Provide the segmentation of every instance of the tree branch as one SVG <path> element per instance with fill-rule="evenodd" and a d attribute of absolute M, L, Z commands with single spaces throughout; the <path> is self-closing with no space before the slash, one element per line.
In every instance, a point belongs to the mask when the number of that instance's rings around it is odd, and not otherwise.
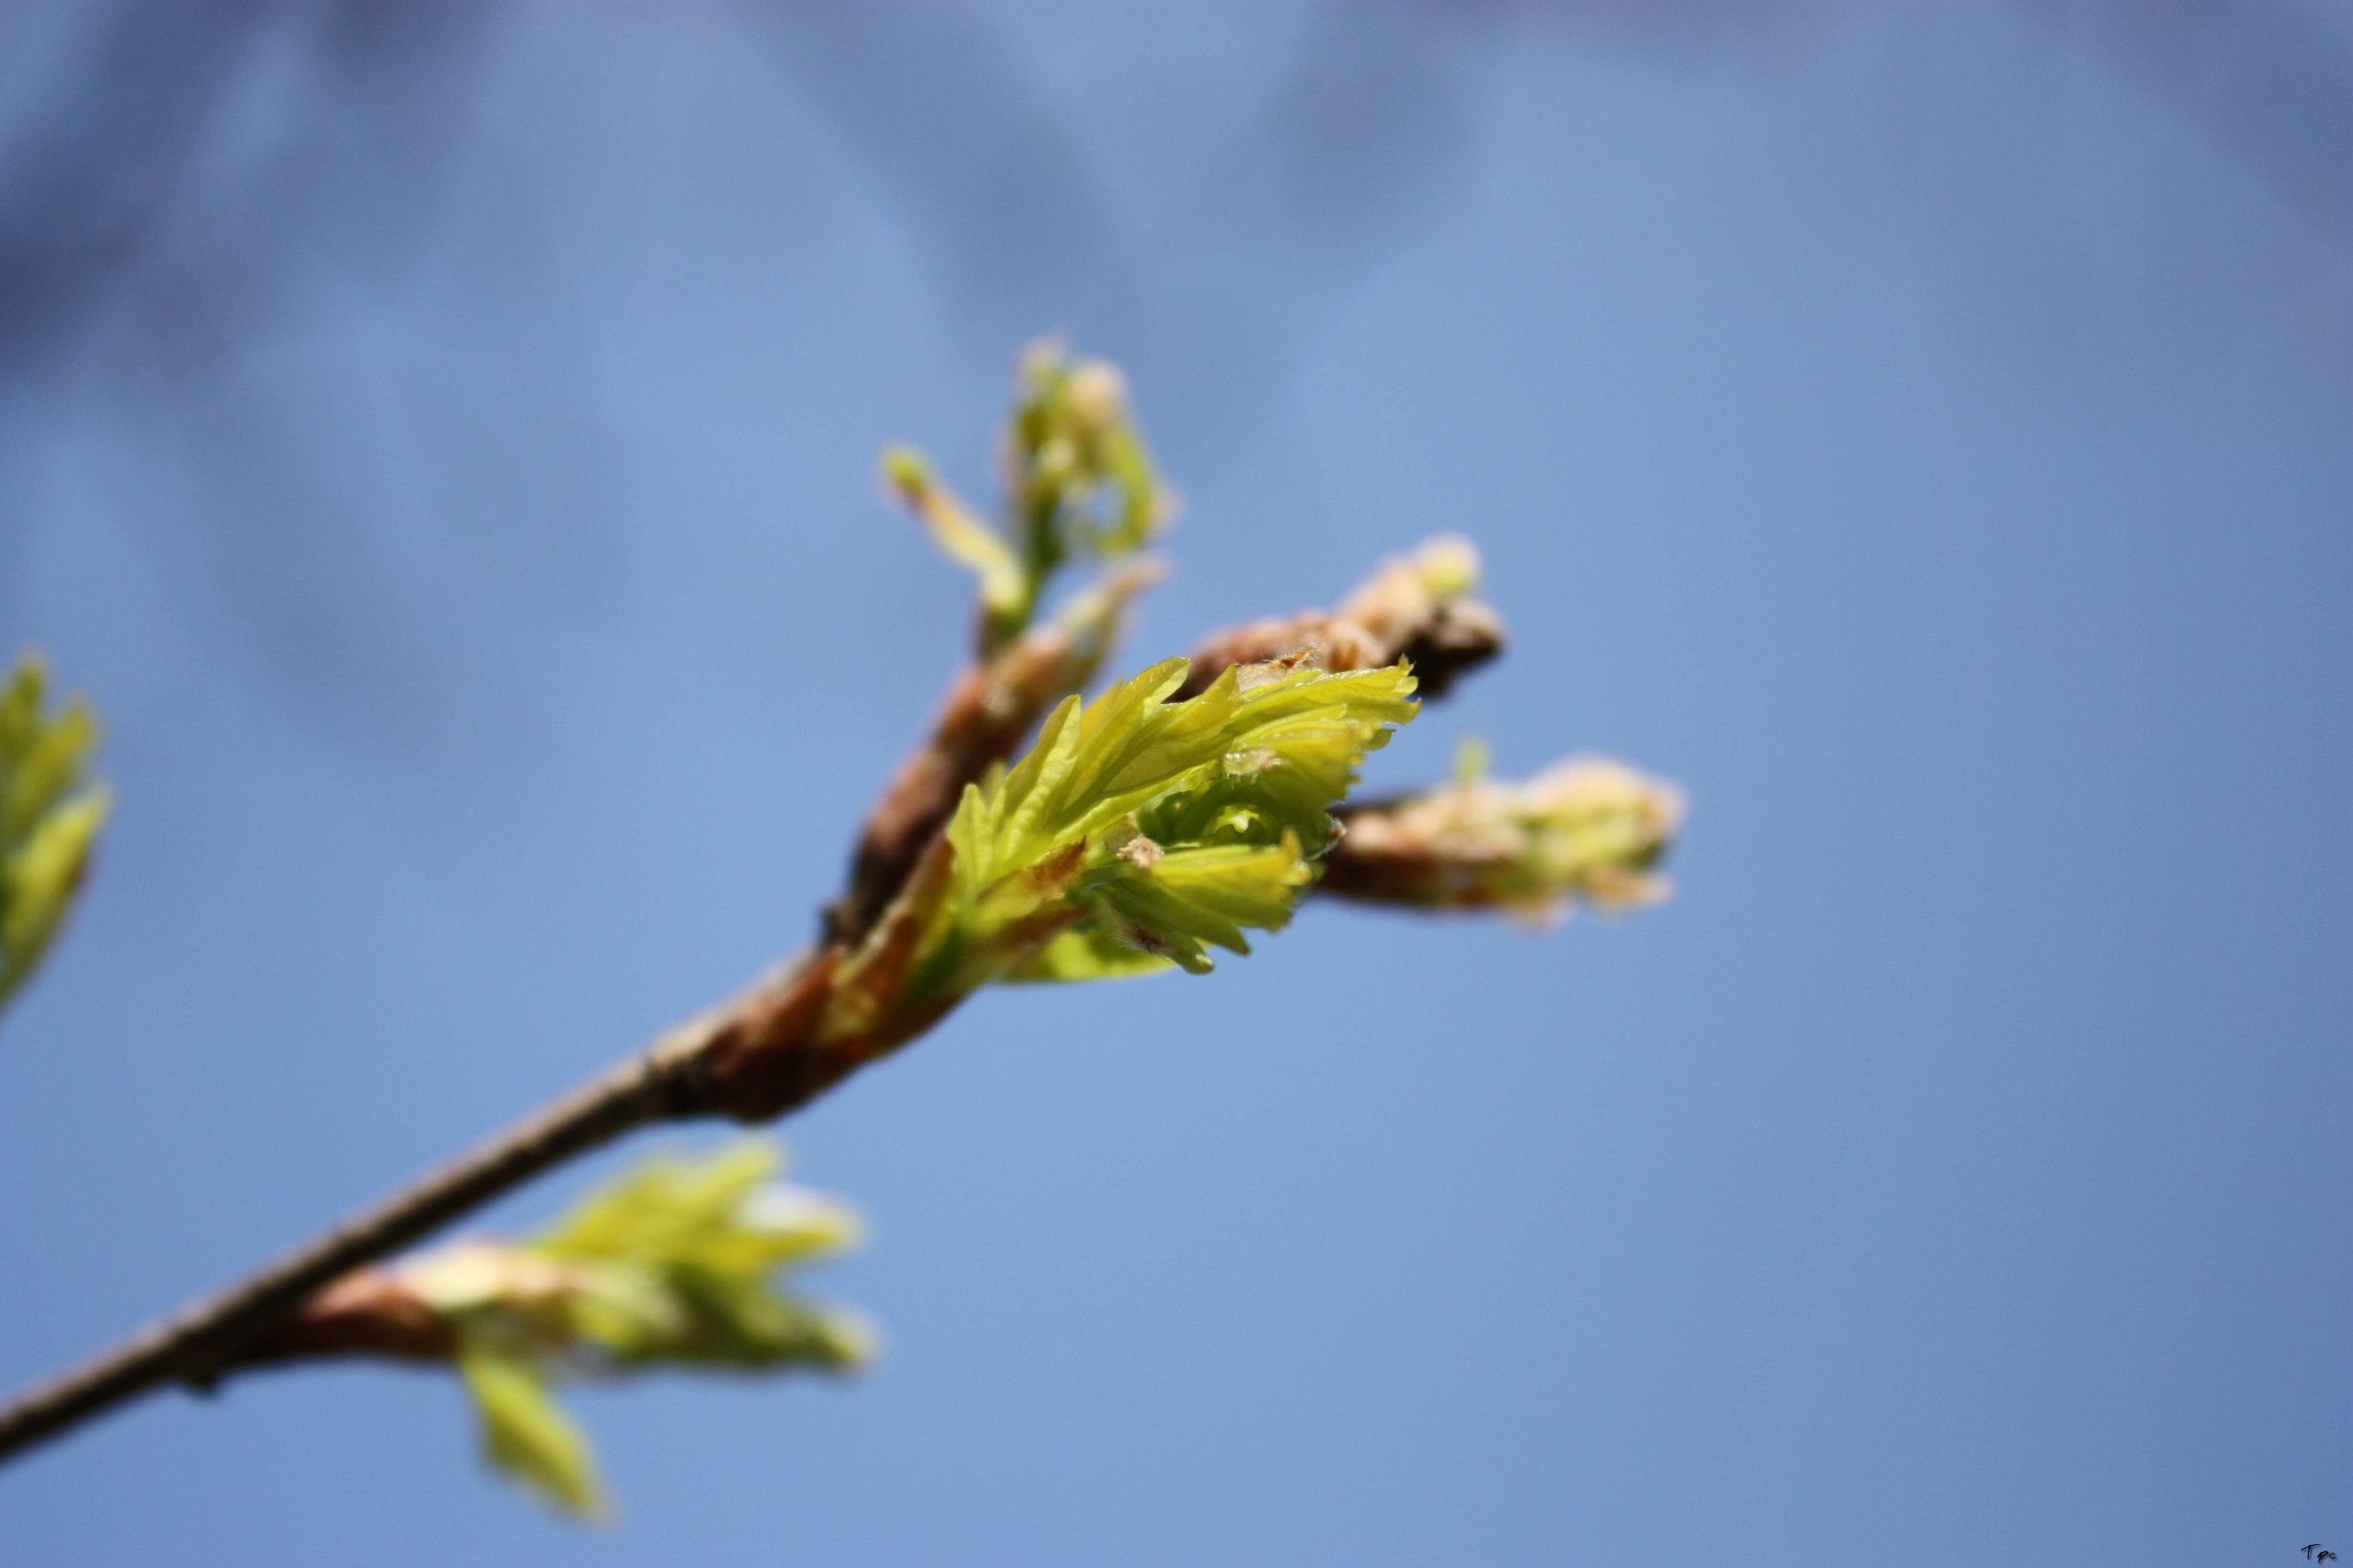
<path fill-rule="evenodd" d="M 820 1041 L 815 1026 L 847 954 L 867 936 L 887 942 L 887 911 L 900 887 L 918 877 L 964 785 L 1009 754 L 1052 703 L 1091 677 L 1126 601 L 1148 578 L 1136 576 L 1106 584 L 1091 622 L 1064 617 L 959 677 L 926 743 L 906 764 L 870 813 L 844 897 L 829 915 L 830 939 L 727 1004 L 675 1029 L 643 1051 L 374 1208 L 215 1295 L 201 1300 L 0 1409 L 0 1463 L 150 1391 L 176 1383 L 207 1389 L 238 1366 L 356 1349 L 385 1351 L 366 1337 L 387 1330 L 358 1323 L 372 1309 L 357 1279 L 341 1301 L 319 1293 L 569 1159 L 657 1122 L 719 1116 L 763 1122 L 806 1105 L 864 1065 L 933 1026 L 948 1008 L 940 1006 L 886 1038 Z M 1468 546 L 1443 541 L 1382 568 L 1336 615 L 1313 613 L 1219 635 L 1194 654 L 1194 677 L 1211 679 L 1227 664 L 1315 649 L 1340 668 L 1365 667 L 1433 648 L 1450 675 L 1492 657 L 1501 647 L 1500 622 L 1469 593 Z"/>
<path fill-rule="evenodd" d="M 1224 630 L 1204 640 L 1192 655 L 1193 669 L 1177 694 L 1179 700 L 1205 690 L 1227 666 L 1279 659 L 1310 649 L 1322 668 L 1337 671 L 1371 668 L 1410 660 L 1423 698 L 1442 698 L 1459 678 L 1499 655 L 1504 645 L 1504 626 L 1493 609 L 1473 595 L 1480 565 L 1474 547 L 1459 537 L 1442 536 L 1425 542 L 1410 554 L 1386 561 L 1335 611 L 1305 611 L 1292 616 L 1265 619 Z"/>
<path fill-rule="evenodd" d="M 413 1186 L 239 1283 L 148 1328 L 114 1349 L 23 1395 L 0 1412 L 0 1460 L 157 1387 L 177 1381 L 206 1387 L 231 1365 L 251 1339 L 345 1273 L 414 1242 L 547 1169 L 672 1112 L 682 1061 L 658 1048 L 614 1070 Z"/>
<path fill-rule="evenodd" d="M 178 1382 L 207 1388 L 243 1362 L 273 1329 L 339 1279 L 417 1241 L 554 1167 L 635 1129 L 665 1121 L 739 1113 L 753 1098 L 767 1114 L 778 1116 L 823 1092 L 857 1063 L 809 1063 L 808 1031 L 834 957 L 830 950 L 796 962 L 726 1006 L 676 1029 L 644 1050 L 395 1195 L 223 1291 L 196 1303 L 0 1409 L 0 1462 L 155 1388 Z"/>

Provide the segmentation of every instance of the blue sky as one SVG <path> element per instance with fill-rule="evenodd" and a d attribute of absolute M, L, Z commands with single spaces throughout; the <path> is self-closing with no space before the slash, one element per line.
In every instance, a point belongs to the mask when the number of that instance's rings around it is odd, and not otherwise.
<path fill-rule="evenodd" d="M 909 438 L 978 491 L 1015 349 L 1045 328 L 1121 361 L 1186 511 L 1129 663 L 1229 620 L 1331 600 L 1377 557 L 1443 529 L 1478 539 L 1514 648 L 1375 760 L 1381 787 L 1442 774 L 1458 736 L 1486 736 L 1505 772 L 1598 748 L 1681 780 L 1694 803 L 1668 908 L 1544 933 L 1322 908 L 1212 978 L 994 997 L 787 1127 L 801 1175 L 861 1205 L 875 1240 L 820 1282 L 883 1319 L 888 1354 L 857 1385 L 663 1382 L 581 1395 L 624 1517 L 584 1534 L 484 1479 L 448 1380 L 365 1368 L 254 1378 L 210 1402 L 162 1397 L 0 1476 L 0 1557 L 12 1564 L 544 1562 L 1141 1563 L 2259 1563 L 2353 1532 L 2352 1098 L 2353 40 L 2341 10 L 2253 6 L 1571 9 L 620 6 L 0 12 L 0 641 L 36 642 L 105 709 L 117 814 L 79 925 L 0 1042 L 0 1252 L 12 1261 L 0 1381 L 27 1381 L 304 1236 L 723 993 L 806 935 L 860 813 L 962 652 L 967 588 L 875 494 L 874 449 Z M 484 1223 L 527 1225 L 581 1189 L 585 1169 L 519 1196 Z"/>

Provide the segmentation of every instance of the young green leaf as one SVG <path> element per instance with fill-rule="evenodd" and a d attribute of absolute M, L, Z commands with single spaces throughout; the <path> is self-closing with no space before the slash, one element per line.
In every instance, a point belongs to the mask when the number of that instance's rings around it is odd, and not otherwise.
<path fill-rule="evenodd" d="M 985 644 L 993 649 L 1016 636 L 1027 620 L 1034 591 L 1029 573 L 1009 544 L 967 507 L 954 492 L 938 479 L 921 454 L 909 446 L 893 446 L 882 455 L 883 473 L 894 495 L 922 520 L 941 553 L 974 572 L 978 581 Z"/>
<path fill-rule="evenodd" d="M 562 1512 L 588 1519 L 602 1517 L 608 1509 L 586 1437 L 550 1397 L 546 1371 L 536 1363 L 485 1348 L 470 1348 L 460 1353 L 458 1367 L 478 1414 L 484 1457 L 492 1466 Z"/>
<path fill-rule="evenodd" d="M 0 1004 L 31 976 L 60 929 L 85 873 L 92 846 L 108 809 L 107 793 L 88 780 L 88 762 L 97 741 L 96 720 L 86 706 L 77 701 L 51 712 L 45 703 L 45 673 L 37 658 L 23 657 L 0 695 Z"/>
<path fill-rule="evenodd" d="M 859 1242 L 860 1222 L 846 1207 L 813 1193 L 775 1184 L 782 1159 L 773 1145 L 751 1139 L 699 1161 L 657 1157 L 594 1195 L 549 1232 L 527 1243 L 528 1252 L 573 1266 L 580 1289 L 573 1305 L 581 1337 L 618 1364 L 694 1363 L 754 1367 L 804 1363 L 838 1369 L 860 1364 L 871 1354 L 870 1334 L 839 1310 L 819 1308 L 784 1296 L 775 1286 L 780 1271 L 847 1250 Z"/>
<path fill-rule="evenodd" d="M 908 990 L 916 1003 L 965 993 L 993 979 L 1062 979 L 1138 972 L 1168 959 L 1196 974 L 1209 968 L 1208 946 L 1247 953 L 1246 930 L 1280 929 L 1334 833 L 1330 808 L 1349 789 L 1362 758 L 1415 714 L 1413 676 L 1402 665 L 1335 674 L 1297 664 L 1232 668 L 1194 699 L 1169 702 L 1189 669 L 1183 659 L 1159 663 L 1087 704 L 1072 697 L 1051 713 L 1028 756 L 969 789 L 947 832 L 954 870 L 935 893 Z"/>
<path fill-rule="evenodd" d="M 1314 879 L 1295 834 L 1286 831 L 1274 846 L 1228 843 L 1158 851 L 1140 856 L 1122 854 L 1084 880 L 1078 896 L 1093 908 L 1095 923 L 1121 943 L 1139 952 L 1170 959 L 1191 974 L 1206 973 L 1212 966 L 1205 948 L 1214 945 L 1242 955 L 1249 953 L 1245 929 L 1278 930 L 1288 923 L 1298 892 Z"/>

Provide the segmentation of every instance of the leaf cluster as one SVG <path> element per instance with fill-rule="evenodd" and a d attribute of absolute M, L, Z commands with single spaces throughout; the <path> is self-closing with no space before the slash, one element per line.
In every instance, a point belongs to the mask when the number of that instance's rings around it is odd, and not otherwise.
<path fill-rule="evenodd" d="M 1232 667 L 1196 698 L 1170 703 L 1190 665 L 1178 658 L 1154 665 L 1087 704 L 1070 697 L 1047 718 L 1035 744 L 1018 765 L 969 787 L 947 834 L 956 854 L 953 882 L 928 956 L 938 984 L 964 991 L 990 978 L 1074 979 L 1176 965 L 1196 974 L 1211 968 L 1208 947 L 1248 953 L 1247 929 L 1279 930 L 1335 832 L 1330 809 L 1351 786 L 1362 759 L 1415 714 L 1413 677 L 1402 665 L 1337 674 L 1302 665 Z"/>
<path fill-rule="evenodd" d="M 893 494 L 922 519 L 939 550 L 976 574 L 981 603 L 979 657 L 985 661 L 1008 645 L 1033 622 L 1054 574 L 1078 553 L 1111 563 L 1137 552 L 1159 532 L 1171 509 L 1147 447 L 1129 411 L 1124 380 L 1113 367 L 1097 361 L 1072 361 L 1057 343 L 1044 341 L 1024 354 L 1004 444 L 1005 524 L 993 528 L 936 476 L 926 457 L 910 446 L 892 446 L 882 456 L 883 475 Z"/>
<path fill-rule="evenodd" d="M 873 1331 L 857 1315 L 788 1293 L 788 1271 L 854 1246 L 861 1233 L 854 1214 L 833 1200 L 775 1182 L 781 1158 L 773 1144 L 751 1139 L 701 1159 L 656 1157 L 588 1197 L 552 1227 L 518 1246 L 465 1244 L 407 1266 L 409 1286 L 455 1331 L 457 1364 L 478 1412 L 485 1455 L 497 1469 L 564 1511 L 590 1517 L 605 1508 L 589 1442 L 553 1399 L 553 1385 L 566 1376 L 624 1373 L 664 1365 L 743 1371 L 797 1366 L 837 1372 L 861 1366 L 873 1355 Z"/>
<path fill-rule="evenodd" d="M 528 1252 L 570 1266 L 587 1284 L 575 1307 L 579 1337 L 615 1364 L 626 1366 L 661 1362 L 758 1368 L 797 1362 L 838 1367 L 857 1363 L 867 1353 L 856 1322 L 780 1293 L 777 1280 L 784 1271 L 837 1254 L 857 1244 L 861 1227 L 849 1209 L 807 1191 L 775 1184 L 781 1159 L 773 1145 L 751 1139 L 699 1161 L 657 1156 L 589 1198 L 555 1226 L 525 1244 Z"/>

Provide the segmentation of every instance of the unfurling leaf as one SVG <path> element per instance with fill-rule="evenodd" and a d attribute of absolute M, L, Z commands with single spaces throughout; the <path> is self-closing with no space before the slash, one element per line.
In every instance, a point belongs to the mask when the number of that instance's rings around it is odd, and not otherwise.
<path fill-rule="evenodd" d="M 87 707 L 77 700 L 53 712 L 45 705 L 45 673 L 37 658 L 22 657 L 0 696 L 0 1005 L 28 978 L 60 930 L 87 868 L 91 848 L 109 808 L 106 792 L 88 779 L 88 761 L 97 742 L 97 722 Z"/>
<path fill-rule="evenodd" d="M 1071 697 L 1049 714 L 1031 750 L 1011 770 L 995 769 L 967 792 L 945 834 L 953 864 L 917 880 L 844 973 L 843 1004 L 828 1017 L 829 1034 L 888 1036 L 891 1016 L 915 1015 L 997 979 L 1074 979 L 1140 972 L 1171 961 L 1197 973 L 1209 968 L 1208 947 L 1247 953 L 1246 930 L 1280 929 L 1335 832 L 1330 810 L 1352 784 L 1361 759 L 1415 715 L 1413 676 L 1402 665 L 1335 674 L 1299 664 L 1236 667 L 1188 701 L 1168 701 L 1186 678 L 1187 661 L 1170 659 L 1087 703 Z M 879 970 L 889 984 L 863 983 Z"/>
<path fill-rule="evenodd" d="M 895 446 L 883 453 L 883 473 L 893 495 L 922 520 L 937 548 L 952 560 L 973 571 L 977 579 L 986 639 L 999 644 L 1019 631 L 1029 613 L 1031 591 L 1027 573 L 1011 547 L 934 474 L 926 459 L 910 447 Z"/>
<path fill-rule="evenodd" d="M 1204 948 L 1214 945 L 1242 955 L 1249 953 L 1245 929 L 1278 930 L 1288 923 L 1298 892 L 1314 879 L 1296 836 L 1286 831 L 1275 845 L 1224 843 L 1159 851 L 1144 856 L 1119 856 L 1087 880 L 1079 896 L 1095 908 L 1095 921 L 1117 939 L 1142 953 L 1167 957 L 1190 973 L 1204 973 L 1213 967 Z"/>

